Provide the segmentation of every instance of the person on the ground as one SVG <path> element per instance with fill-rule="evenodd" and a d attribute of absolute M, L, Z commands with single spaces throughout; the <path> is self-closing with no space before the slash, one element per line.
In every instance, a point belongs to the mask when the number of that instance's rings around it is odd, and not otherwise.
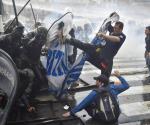
<path fill-rule="evenodd" d="M 119 71 L 114 71 L 114 75 L 121 81 L 113 82 L 109 82 L 109 78 L 104 75 L 101 75 L 97 77 L 94 77 L 95 81 L 96 79 L 96 84 L 97 88 L 98 89 L 94 90 L 79 103 L 81 104 L 79 104 L 70 110 L 70 111 L 63 114 L 63 117 L 67 117 L 75 115 L 78 112 L 84 109 L 86 110 L 91 117 L 97 120 L 103 121 L 104 116 L 99 114 L 100 113 L 102 109 L 99 110 L 97 106 L 99 102 L 100 101 L 97 101 L 98 98 L 102 98 L 102 95 L 109 93 L 112 100 L 112 104 L 117 103 L 118 103 L 117 96 L 117 95 L 121 93 L 129 88 L 129 86 L 126 80 L 120 75 Z M 117 111 L 118 115 L 114 121 L 115 122 L 116 122 L 118 118 L 120 113 L 119 106 L 119 104 L 117 108 L 118 112 Z M 113 109 L 115 115 L 115 109 L 114 110 Z M 113 106 L 115 107 L 115 105 L 111 106 L 113 107 Z M 107 103 L 109 103 L 108 101 Z"/>

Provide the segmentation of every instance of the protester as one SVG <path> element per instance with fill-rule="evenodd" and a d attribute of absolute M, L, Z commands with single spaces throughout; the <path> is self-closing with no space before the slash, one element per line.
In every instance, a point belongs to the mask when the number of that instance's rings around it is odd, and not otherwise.
<path fill-rule="evenodd" d="M 111 26 L 111 24 L 108 28 L 109 33 L 110 31 L 110 35 L 107 35 L 103 33 L 100 33 L 96 34 L 100 37 L 101 37 L 106 40 L 106 44 L 105 46 L 100 53 L 100 56 L 106 60 L 108 66 L 107 66 L 106 70 L 102 70 L 102 74 L 104 74 L 109 77 L 111 74 L 112 69 L 113 65 L 113 59 L 118 52 L 120 48 L 124 42 L 126 38 L 126 37 L 122 31 L 123 31 L 124 24 L 121 22 L 119 21 L 115 23 L 114 27 Z"/>
<path fill-rule="evenodd" d="M 114 27 L 111 26 L 111 23 L 111 22 L 107 24 L 110 24 L 108 27 L 108 32 L 109 30 L 110 35 L 107 35 L 103 33 L 97 33 L 97 37 L 101 37 L 102 38 L 106 41 L 106 45 L 104 46 L 101 44 L 96 44 L 84 43 L 76 39 L 70 38 L 72 39 L 67 39 L 66 42 L 67 43 L 76 47 L 84 51 L 88 54 L 88 61 L 90 62 L 98 68 L 101 69 L 102 73 L 108 77 L 110 77 L 111 71 L 112 71 L 113 61 L 114 56 L 115 56 L 120 48 L 124 42 L 126 38 L 122 31 L 123 31 L 124 24 L 121 22 L 119 21 L 115 23 Z"/>
<path fill-rule="evenodd" d="M 73 108 L 68 112 L 63 114 L 64 117 L 68 117 L 75 114 L 83 109 L 85 109 L 91 117 L 97 120 L 99 120 L 103 122 L 115 122 L 117 121 L 120 114 L 119 104 L 118 103 L 117 99 L 117 95 L 121 93 L 129 88 L 129 86 L 125 79 L 121 76 L 120 75 L 119 71 L 115 71 L 114 74 L 120 81 L 121 82 L 109 82 L 109 78 L 104 75 L 101 75 L 97 77 L 95 77 L 93 78 L 97 81 L 96 82 L 97 89 L 92 91 L 87 97 L 82 100 L 80 104 L 79 104 Z M 105 103 L 103 100 L 103 106 L 102 106 L 102 102 L 99 100 L 101 99 L 105 99 Z M 105 109 L 108 105 L 109 108 Z M 101 103 L 100 105 L 99 102 L 101 102 Z M 111 111 L 111 112 L 108 111 L 112 110 Z"/>

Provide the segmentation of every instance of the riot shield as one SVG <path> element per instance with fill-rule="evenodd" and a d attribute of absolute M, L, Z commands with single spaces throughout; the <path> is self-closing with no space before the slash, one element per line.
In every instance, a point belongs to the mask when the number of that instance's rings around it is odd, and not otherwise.
<path fill-rule="evenodd" d="M 15 100 L 16 95 L 18 86 L 18 76 L 16 67 L 13 61 L 7 53 L 0 49 L 0 125 L 4 125 L 7 119 L 7 117 L 12 106 Z"/>

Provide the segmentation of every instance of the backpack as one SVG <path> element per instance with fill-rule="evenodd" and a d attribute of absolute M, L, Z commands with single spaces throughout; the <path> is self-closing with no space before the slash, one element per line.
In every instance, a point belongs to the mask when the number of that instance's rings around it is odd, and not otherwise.
<path fill-rule="evenodd" d="M 96 120 L 99 120 L 103 122 L 115 122 L 117 121 L 120 114 L 120 110 L 118 102 L 115 96 L 115 95 L 112 94 L 109 90 L 105 88 L 102 88 L 94 91 L 98 92 L 98 95 L 96 99 L 96 102 L 94 117 Z"/>

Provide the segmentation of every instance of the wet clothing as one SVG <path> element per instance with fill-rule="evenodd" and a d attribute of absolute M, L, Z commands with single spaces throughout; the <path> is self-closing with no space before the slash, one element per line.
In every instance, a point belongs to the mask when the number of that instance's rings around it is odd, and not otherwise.
<path fill-rule="evenodd" d="M 38 83 L 42 82 L 40 81 L 42 76 L 41 75 L 42 73 L 40 72 L 39 65 L 41 49 L 46 40 L 45 34 L 44 35 L 42 34 L 43 28 L 46 33 L 46 31 L 42 26 L 42 28 L 40 27 L 36 32 L 28 34 L 23 40 L 22 42 L 22 38 L 21 40 L 23 32 L 20 32 L 20 30 L 24 31 L 21 29 L 19 29 L 12 31 L 12 33 L 7 34 L 3 36 L 1 36 L 0 41 L 0 47 L 10 54 L 10 55 L 14 61 L 17 66 L 19 74 L 20 80 L 22 82 L 20 82 L 18 95 L 25 104 L 27 106 L 29 103 L 28 97 L 34 96 L 33 95 L 33 87 L 35 87 L 37 91 L 39 89 L 37 83 L 38 81 Z M 37 82 L 35 79 L 38 79 Z M 35 77 L 34 75 L 36 75 L 36 78 Z M 36 85 L 33 84 L 36 83 Z"/>
<path fill-rule="evenodd" d="M 14 57 L 15 58 L 19 55 L 20 51 L 19 49 L 21 45 L 21 38 L 23 33 L 24 27 L 20 26 L 22 27 L 17 27 L 12 31 L 13 32 L 8 34 L 2 35 L 0 37 L 0 48 L 7 52 L 13 59 L 14 61 Z"/>
<path fill-rule="evenodd" d="M 22 70 L 18 69 L 18 71 L 20 78 L 21 83 L 19 84 L 21 84 L 21 88 L 19 90 L 20 92 L 24 92 L 25 89 L 25 93 L 28 95 L 30 95 L 30 92 L 31 94 L 33 83 L 34 85 L 33 81 L 35 77 L 35 75 L 33 71 L 31 69 L 27 68 Z"/>
<path fill-rule="evenodd" d="M 37 63 L 39 61 L 41 53 L 41 49 L 43 45 L 43 41 L 37 38 L 33 39 L 31 39 L 30 42 L 26 48 L 26 53 L 29 58 L 30 59 L 32 63 Z"/>
<path fill-rule="evenodd" d="M 71 38 L 73 39 L 68 40 L 70 41 L 67 40 L 67 41 L 69 44 L 74 46 L 82 50 L 87 53 L 87 61 L 88 61 L 98 68 L 105 71 L 106 65 L 107 67 L 107 62 L 105 61 L 103 57 L 100 56 L 101 48 L 102 50 L 103 45 L 99 44 L 96 45 L 88 43 L 84 43 L 79 40 L 75 39 Z"/>
<path fill-rule="evenodd" d="M 34 84 L 34 80 L 35 76 L 32 70 L 30 69 L 26 69 L 28 68 L 22 70 L 18 70 L 19 76 L 21 82 L 18 84 L 20 84 L 18 90 L 18 97 L 20 100 L 25 105 L 26 109 L 30 104 L 29 100 L 31 99 L 32 95 L 32 89 Z"/>
<path fill-rule="evenodd" d="M 33 89 L 33 93 L 31 94 L 35 94 L 38 90 L 39 92 L 39 89 L 41 85 L 41 83 L 46 83 L 45 76 L 46 76 L 42 69 L 43 68 L 40 61 L 41 52 L 42 46 L 46 43 L 47 33 L 47 29 L 44 27 L 38 27 L 37 29 L 32 32 L 29 33 L 25 36 L 23 40 L 24 40 L 23 45 L 23 51 L 20 57 L 21 59 L 22 57 L 23 62 L 25 62 L 28 68 L 32 69 L 33 73 L 34 71 L 35 76 L 34 83 L 37 83 L 33 85 L 34 86 L 32 87 L 37 89 Z"/>
<path fill-rule="evenodd" d="M 81 103 L 72 109 L 71 110 L 71 114 L 73 115 L 78 112 L 82 110 L 82 109 L 86 109 L 89 105 L 95 102 L 96 102 L 96 98 L 98 95 L 98 93 L 94 90 L 82 101 L 81 102 Z M 121 82 L 121 84 L 117 85 L 115 85 L 112 83 L 109 84 L 108 89 L 114 96 L 115 94 L 116 99 L 117 97 L 117 95 L 126 90 L 130 87 L 129 86 L 127 82 L 124 78 L 120 76 L 121 77 L 118 77 Z"/>
<path fill-rule="evenodd" d="M 18 54 L 17 53 L 19 44 L 16 42 L 17 43 L 13 43 L 11 36 L 8 34 L 6 35 L 1 35 L 0 38 L 0 48 L 7 52 L 12 58 L 16 57 Z"/>
<path fill-rule="evenodd" d="M 4 28 L 4 32 L 5 34 L 12 33 L 15 29 L 17 27 L 24 27 L 22 23 L 21 22 L 17 22 L 19 23 L 17 24 L 16 20 L 9 20 L 5 23 Z M 21 32 L 20 31 L 20 33 L 21 33 Z"/>
<path fill-rule="evenodd" d="M 37 64 L 40 60 L 41 51 L 42 47 L 46 42 L 47 36 L 47 29 L 44 27 L 41 26 L 39 27 L 33 31 L 29 33 L 24 37 L 23 41 L 24 41 L 23 43 L 24 53 L 28 58 L 28 62 L 29 62 L 33 64 Z"/>
<path fill-rule="evenodd" d="M 108 28 L 108 30 L 110 34 L 110 35 L 114 36 L 118 36 L 120 38 L 120 42 L 116 42 L 106 41 L 106 44 L 102 50 L 100 54 L 101 57 L 107 62 L 107 66 L 108 66 L 106 70 L 103 70 L 102 68 L 102 74 L 104 74 L 109 77 L 111 74 L 112 69 L 113 65 L 113 59 L 114 57 L 117 53 L 120 48 L 124 42 L 126 38 L 126 37 L 123 33 L 115 34 L 113 32 L 113 27 L 110 25 Z"/>
<path fill-rule="evenodd" d="M 101 52 L 101 56 L 109 60 L 109 59 L 113 59 L 114 57 L 117 53 L 120 48 L 124 42 L 126 38 L 126 36 L 122 33 L 115 35 L 112 36 L 118 36 L 120 38 L 120 42 L 113 42 L 107 41 L 105 46 L 104 47 Z"/>

